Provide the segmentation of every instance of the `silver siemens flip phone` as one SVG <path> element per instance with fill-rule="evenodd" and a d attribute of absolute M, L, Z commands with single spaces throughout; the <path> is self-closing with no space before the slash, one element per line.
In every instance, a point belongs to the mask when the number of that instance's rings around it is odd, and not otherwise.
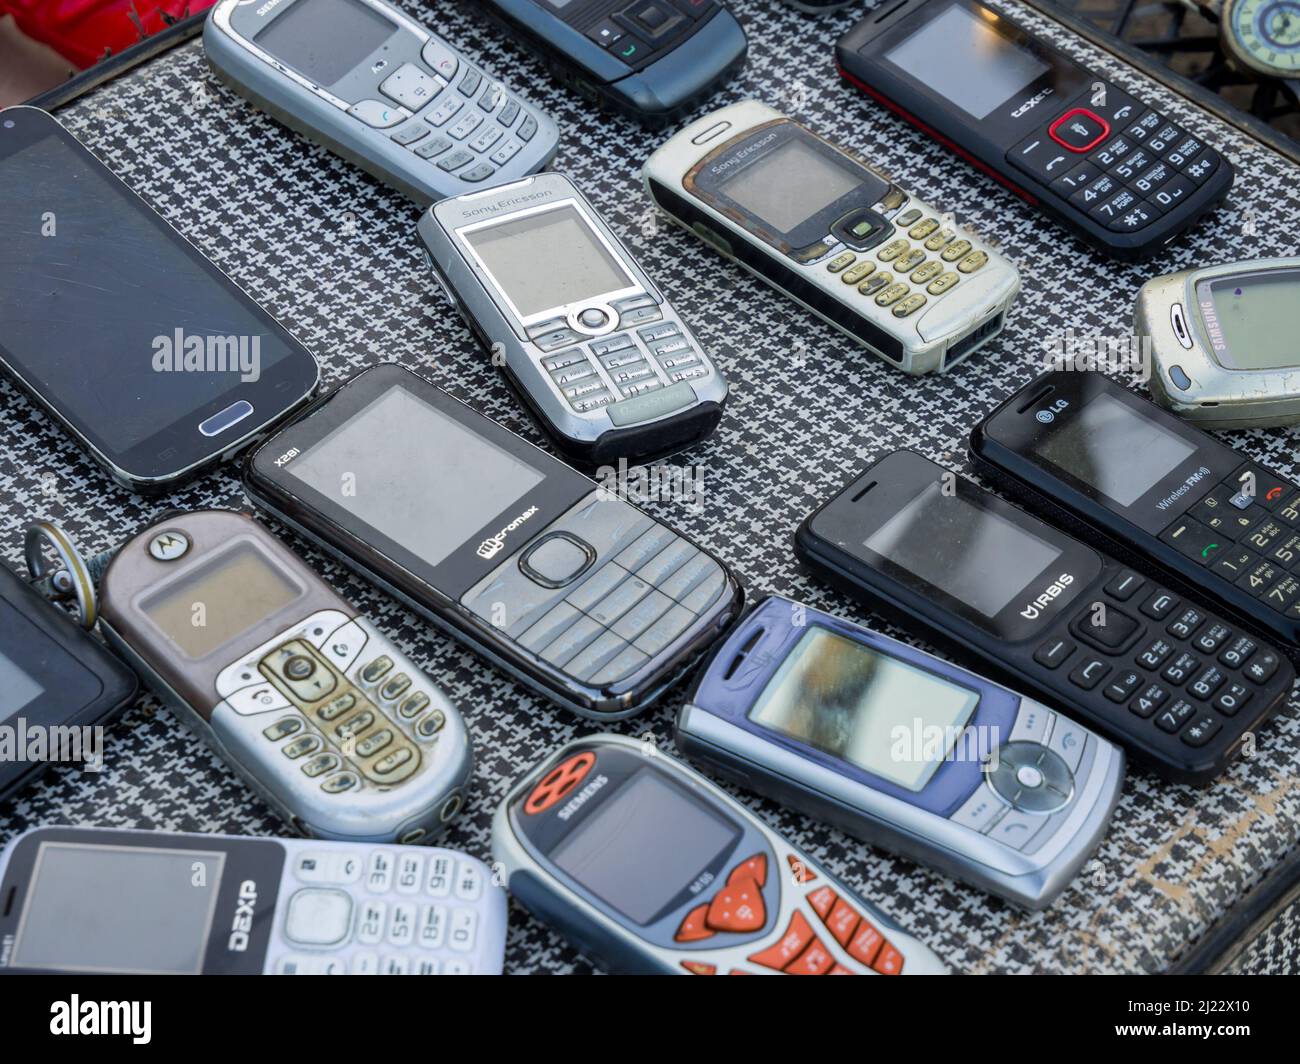
<path fill-rule="evenodd" d="M 558 146 L 558 128 L 547 116 L 438 37 L 382 0 L 221 0 L 212 9 L 204 28 L 204 47 L 211 66 L 225 82 L 264 111 L 423 204 L 537 171 L 547 166 Z"/>
<path fill-rule="evenodd" d="M 1152 279 L 1139 290 L 1135 311 L 1136 335 L 1150 342 L 1152 396 L 1162 405 L 1207 429 L 1285 426 L 1300 423 L 1300 315 L 1300 257 L 1250 260 L 1180 271 Z"/>
<path fill-rule="evenodd" d="M 696 337 L 580 190 L 562 174 L 550 173 L 440 202 L 424 213 L 418 226 L 437 279 L 485 347 L 504 356 L 504 368 L 541 424 L 567 454 L 595 465 L 615 458 L 646 459 L 676 451 L 709 434 L 718 423 L 727 395 L 727 383 Z"/>
<path fill-rule="evenodd" d="M 507 924 L 507 897 L 483 861 L 449 849 L 80 827 L 49 826 L 30 829 L 13 839 L 0 855 L 0 973 L 229 974 L 501 974 Z"/>
<path fill-rule="evenodd" d="M 182 719 L 300 832 L 310 836 L 368 842 L 415 842 L 435 836 L 462 806 L 472 763 L 470 740 L 459 712 L 399 649 L 252 518 L 229 510 L 174 514 L 128 540 L 117 552 L 101 580 L 101 621 L 105 635 Z"/>
<path fill-rule="evenodd" d="M 921 374 L 948 369 L 1000 333 L 1021 283 L 1015 266 L 972 233 L 958 230 L 939 210 L 916 198 L 854 156 L 757 100 L 747 100 L 712 112 L 682 129 L 652 154 L 642 170 L 649 197 L 666 216 L 903 372 Z"/>

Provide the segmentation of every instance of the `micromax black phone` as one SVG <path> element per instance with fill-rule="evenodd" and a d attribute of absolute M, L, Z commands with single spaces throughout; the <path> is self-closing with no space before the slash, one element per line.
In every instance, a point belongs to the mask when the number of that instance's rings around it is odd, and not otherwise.
<path fill-rule="evenodd" d="M 749 43 L 739 21 L 717 0 L 482 0 L 481 7 L 505 30 L 546 62 L 555 77 L 604 109 L 621 114 L 651 127 L 660 126 L 684 114 L 730 79 L 743 67 Z"/>
<path fill-rule="evenodd" d="M 101 624 L 110 643 L 132 662 L 167 704 L 297 830 L 308 836 L 371 842 L 427 840 L 440 832 L 462 806 L 473 760 L 469 736 L 459 712 L 408 657 L 250 516 L 230 511 L 174 513 L 131 538 L 116 552 L 101 581 Z"/>
<path fill-rule="evenodd" d="M 9 797 L 42 773 L 51 763 L 72 760 L 90 764 L 103 758 L 102 732 L 96 733 L 132 701 L 138 688 L 134 673 L 60 609 L 46 600 L 4 565 L 0 563 L 0 725 L 5 753 L 0 758 L 0 800 Z"/>
<path fill-rule="evenodd" d="M 1175 780 L 1197 783 L 1213 780 L 1240 751 L 1247 736 L 1284 703 L 1295 680 L 1294 666 L 1278 650 L 1242 632 L 1238 625 L 1127 568 L 1095 547 L 1066 534 L 913 452 L 895 451 L 878 460 L 805 521 L 796 534 L 796 552 L 810 567 L 905 625 L 988 667 L 1001 679 L 1106 735 L 1155 771 Z"/>
<path fill-rule="evenodd" d="M 246 469 L 246 489 L 258 505 L 285 521 L 544 696 L 580 714 L 607 720 L 639 713 L 682 674 L 736 617 L 744 596 L 723 563 L 593 481 L 407 370 L 389 363 L 364 371 L 326 397 L 253 455 Z"/>
<path fill-rule="evenodd" d="M 241 450 L 311 395 L 320 376 L 314 357 L 51 116 L 33 107 L 10 107 L 0 114 L 0 367 L 53 416 L 121 485 L 141 493 L 161 492 Z"/>
<path fill-rule="evenodd" d="M 644 165 L 643 176 L 649 196 L 666 216 L 891 364 L 909 374 L 937 373 L 958 363 L 1001 332 L 1008 308 L 1021 288 L 1016 267 L 972 233 L 958 232 L 938 210 L 914 197 L 864 163 L 761 102 L 748 100 L 714 111 L 684 128 L 658 149 Z"/>
<path fill-rule="evenodd" d="M 1090 532 L 1109 537 L 1134 556 L 1135 564 L 1167 575 L 1181 591 L 1229 614 L 1233 621 L 1264 639 L 1277 639 L 1292 656 L 1300 656 L 1300 487 L 1097 372 L 1054 371 L 1043 375 L 999 405 L 971 432 L 971 456 L 994 476 L 1004 479 L 1034 507 L 1063 509 Z"/>
<path fill-rule="evenodd" d="M 849 82 L 945 145 L 1099 250 L 1123 261 L 1151 256 L 1223 202 L 1235 178 L 1231 164 L 1201 138 L 1070 57 L 1022 24 L 976 0 L 904 0 L 870 11 L 837 42 L 836 53 L 840 73 Z"/>
<path fill-rule="evenodd" d="M 943 973 L 945 968 L 930 949 L 770 829 L 709 781 L 656 747 L 621 736 L 597 734 L 562 747 L 524 775 L 496 811 L 491 850 L 513 896 L 611 971 L 636 974 L 895 975 Z"/>
<path fill-rule="evenodd" d="M 204 24 L 204 48 L 210 64 L 223 80 L 258 107 L 423 204 L 543 169 L 557 152 L 559 133 L 553 120 L 442 39 L 382 0 L 280 0 L 258 4 L 243 0 L 219 0 Z"/>
<path fill-rule="evenodd" d="M 420 220 L 419 231 L 440 284 L 487 351 L 504 354 L 503 368 L 535 417 L 563 451 L 586 464 L 601 465 L 622 457 L 637 462 L 678 451 L 709 434 L 720 420 L 728 385 L 693 333 L 581 191 L 564 175 L 550 173 L 436 203 Z"/>
<path fill-rule="evenodd" d="M 507 897 L 483 861 L 449 849 L 79 827 L 46 826 L 20 833 L 0 854 L 0 943 L 0 974 L 295 974 L 501 974 L 507 923 Z"/>
<path fill-rule="evenodd" d="M 1152 396 L 1162 405 L 1206 428 L 1241 428 L 1286 426 L 1300 423 L 1300 334 L 1296 330 L 1300 293 L 1300 257 L 1253 260 L 1185 270 L 1151 279 L 1139 290 L 1135 311 L 1135 333 L 1150 343 Z"/>
<path fill-rule="evenodd" d="M 1118 747 L 1038 702 L 899 641 L 775 595 L 762 602 L 734 627 L 699 675 L 676 720 L 678 749 L 733 780 L 862 838 L 949 873 L 1028 909 L 1044 909 L 1072 882 L 1106 830 L 1123 781 L 1124 754 Z"/>

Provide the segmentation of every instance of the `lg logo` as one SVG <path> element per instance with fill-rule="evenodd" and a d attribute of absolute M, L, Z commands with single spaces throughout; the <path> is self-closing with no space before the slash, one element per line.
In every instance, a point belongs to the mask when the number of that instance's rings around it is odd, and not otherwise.
<path fill-rule="evenodd" d="M 1067 408 L 1069 404 L 1068 400 L 1060 399 L 1048 406 L 1035 412 L 1035 417 L 1037 421 L 1043 424 L 1049 424 L 1053 422 L 1056 416 Z"/>

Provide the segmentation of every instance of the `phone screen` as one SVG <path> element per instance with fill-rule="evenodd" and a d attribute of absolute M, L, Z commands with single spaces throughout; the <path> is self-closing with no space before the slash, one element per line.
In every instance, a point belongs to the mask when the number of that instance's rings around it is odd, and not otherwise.
<path fill-rule="evenodd" d="M 304 395 L 317 375 L 313 359 L 280 326 L 47 115 L 19 108 L 13 129 L 0 126 L 0 356 L 99 450 L 125 469 L 156 475 L 174 472 L 221 446 L 199 434 L 198 423 L 243 397 L 262 410 L 261 424 Z M 287 397 L 279 383 L 297 377 L 300 389 Z"/>

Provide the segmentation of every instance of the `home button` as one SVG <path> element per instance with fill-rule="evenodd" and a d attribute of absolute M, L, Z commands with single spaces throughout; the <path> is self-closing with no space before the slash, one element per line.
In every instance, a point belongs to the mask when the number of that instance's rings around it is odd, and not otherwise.
<path fill-rule="evenodd" d="M 522 572 L 537 584 L 550 588 L 559 588 L 571 583 L 590 568 L 596 557 L 595 550 L 577 537 L 565 532 L 556 532 L 544 536 L 529 548 L 520 559 L 519 565 Z"/>
<path fill-rule="evenodd" d="M 254 410 L 252 404 L 245 400 L 239 400 L 208 418 L 199 424 L 198 429 L 204 436 L 215 437 L 252 414 Z"/>

